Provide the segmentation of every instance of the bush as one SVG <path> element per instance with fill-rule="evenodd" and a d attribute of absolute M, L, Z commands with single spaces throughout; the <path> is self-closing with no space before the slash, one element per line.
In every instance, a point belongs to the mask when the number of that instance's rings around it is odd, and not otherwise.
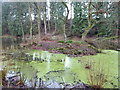
<path fill-rule="evenodd" d="M 103 49 L 107 49 L 116 50 L 120 47 L 118 47 L 118 43 L 114 41 L 110 40 L 100 40 L 96 41 L 96 42 L 99 48 Z"/>
<path fill-rule="evenodd" d="M 104 69 L 103 64 L 98 63 L 98 65 L 94 66 L 92 64 L 92 68 L 90 70 L 89 68 L 88 75 L 88 83 L 94 88 L 104 88 L 104 86 L 107 82 L 108 73 L 106 72 L 105 71 L 105 67 Z"/>

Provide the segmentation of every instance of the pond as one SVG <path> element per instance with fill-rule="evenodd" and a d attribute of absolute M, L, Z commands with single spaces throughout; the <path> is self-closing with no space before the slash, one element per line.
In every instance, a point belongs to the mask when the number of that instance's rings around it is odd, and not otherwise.
<path fill-rule="evenodd" d="M 97 73 L 99 73 L 99 72 L 106 75 L 105 80 L 107 80 L 105 84 L 104 82 L 104 87 L 107 88 L 113 88 L 118 87 L 118 51 L 110 50 L 103 50 L 103 53 L 91 56 L 75 57 L 68 57 L 67 55 L 61 54 L 50 53 L 46 51 L 34 50 L 25 50 L 21 51 L 17 50 L 15 50 L 8 56 L 13 56 L 11 57 L 6 56 L 7 58 L 1 63 L 3 63 L 3 67 L 7 68 L 8 72 L 18 72 L 22 73 L 22 77 L 24 77 L 27 86 L 31 87 L 33 83 L 29 83 L 34 81 L 38 84 L 35 86 L 39 86 L 38 83 L 40 79 L 45 82 L 46 82 L 49 87 L 61 87 L 59 86 L 50 84 L 50 82 L 64 83 L 69 85 L 79 83 L 77 82 L 81 82 L 89 85 L 91 84 L 89 78 L 90 75 Z M 21 55 L 21 52 L 25 52 L 23 53 Z M 93 75 L 95 78 L 97 77 Z M 92 72 L 92 74 L 89 73 Z M 93 73 L 92 71 L 93 69 Z M 100 71 L 101 70 L 103 71 Z"/>
<path fill-rule="evenodd" d="M 7 71 L 6 79 L 8 79 L 7 77 L 11 78 L 9 77 L 16 75 L 16 73 L 19 73 L 24 81 L 27 87 L 35 87 L 46 86 L 49 88 L 62 88 L 66 85 L 68 85 L 70 87 L 74 86 L 72 85 L 77 85 L 77 83 L 82 83 L 81 87 L 85 87 L 84 86 L 83 84 L 90 85 L 90 86 L 95 84 L 95 85 L 99 83 L 103 84 L 102 87 L 107 88 L 117 88 L 118 86 L 118 78 L 119 80 L 118 73 L 118 51 L 110 50 L 103 50 L 102 53 L 98 53 L 97 55 L 84 56 L 80 57 L 70 57 L 64 54 L 60 54 L 50 53 L 46 51 L 36 50 L 20 49 L 14 47 L 19 47 L 18 46 L 21 41 L 21 40 L 9 38 L 2 38 L 2 46 L 3 50 L 7 51 L 7 55 L 1 55 L 0 66 L 0 71 L 4 69 L 8 70 Z M 13 46 L 14 48 L 10 48 Z M 92 76 L 92 78 L 89 77 Z"/>

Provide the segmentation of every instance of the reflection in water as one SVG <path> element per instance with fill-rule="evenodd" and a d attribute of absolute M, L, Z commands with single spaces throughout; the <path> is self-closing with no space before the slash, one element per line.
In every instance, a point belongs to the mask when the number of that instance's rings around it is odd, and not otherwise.
<path fill-rule="evenodd" d="M 44 60 L 44 53 L 41 53 L 41 60 Z"/>
<path fill-rule="evenodd" d="M 64 64 L 65 68 L 69 68 L 70 66 L 70 57 L 67 57 L 66 55 L 65 62 L 65 66 Z"/>
<path fill-rule="evenodd" d="M 50 63 L 50 54 L 48 53 L 46 53 L 46 57 L 48 58 L 46 58 L 48 63 Z"/>
<path fill-rule="evenodd" d="M 33 53 L 33 60 L 35 60 L 36 54 L 37 53 Z"/>
<path fill-rule="evenodd" d="M 47 64 L 47 68 L 50 69 L 50 54 L 48 53 L 46 53 Z"/>
<path fill-rule="evenodd" d="M 34 51 L 33 56 L 33 60 L 42 60 L 40 58 L 40 54 L 39 53 L 35 53 Z"/>
<path fill-rule="evenodd" d="M 35 53 L 34 51 L 33 56 L 33 60 L 38 60 L 38 59 L 42 61 L 46 61 L 47 63 L 47 67 L 49 70 L 50 66 L 50 60 L 51 54 L 47 53 L 48 52 L 44 53 L 46 52 L 39 54 L 41 53 Z"/>

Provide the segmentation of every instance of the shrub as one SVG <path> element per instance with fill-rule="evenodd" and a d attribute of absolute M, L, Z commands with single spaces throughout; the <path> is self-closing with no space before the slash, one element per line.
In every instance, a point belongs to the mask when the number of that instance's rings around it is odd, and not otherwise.
<path fill-rule="evenodd" d="M 88 83 L 94 88 L 104 88 L 104 84 L 105 85 L 107 81 L 108 74 L 109 73 L 105 72 L 105 68 L 102 66 L 101 66 L 100 62 L 99 65 L 93 66 L 92 66 L 90 70 L 89 68 L 88 75 Z"/>
<path fill-rule="evenodd" d="M 6 78 L 7 70 L 6 69 L 2 69 L 4 70 L 0 71 L 0 79 L 1 77 L 0 81 L 0 85 L 1 85 L 5 86 L 6 84 Z"/>

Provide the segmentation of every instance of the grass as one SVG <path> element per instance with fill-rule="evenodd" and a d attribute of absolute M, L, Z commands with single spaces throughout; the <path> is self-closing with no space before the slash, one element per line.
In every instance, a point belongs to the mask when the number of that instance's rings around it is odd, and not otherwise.
<path fill-rule="evenodd" d="M 7 70 L 5 69 L 1 71 L 0 72 L 0 78 L 1 76 L 0 81 L 0 85 L 4 85 L 2 86 L 6 85 L 6 81 L 5 83 L 6 79 Z"/>
<path fill-rule="evenodd" d="M 88 74 L 88 81 L 89 85 L 93 87 L 94 88 L 104 88 L 105 83 L 106 85 L 108 74 L 109 76 L 108 72 L 105 71 L 104 66 L 100 66 L 102 65 L 100 61 L 96 66 L 92 65 L 91 69 L 89 69 Z"/>
<path fill-rule="evenodd" d="M 86 44 L 86 42 L 79 41 L 69 40 L 65 42 L 67 43 L 71 43 L 78 44 Z M 59 40 L 58 43 L 65 43 L 63 40 Z"/>
<path fill-rule="evenodd" d="M 98 88 L 96 87 L 109 88 L 113 88 L 114 86 L 118 86 L 118 78 L 117 80 L 118 74 L 118 51 L 110 50 L 105 50 L 101 51 L 104 52 L 93 56 L 83 56 L 82 59 L 84 61 L 88 61 L 88 59 L 92 60 L 92 62 L 93 60 L 95 65 L 92 64 L 92 68 L 90 69 L 86 69 L 88 70 L 87 75 L 87 81 L 89 81 L 88 84 L 93 85 L 91 86 Z M 111 84 L 113 83 L 114 85 Z"/>

